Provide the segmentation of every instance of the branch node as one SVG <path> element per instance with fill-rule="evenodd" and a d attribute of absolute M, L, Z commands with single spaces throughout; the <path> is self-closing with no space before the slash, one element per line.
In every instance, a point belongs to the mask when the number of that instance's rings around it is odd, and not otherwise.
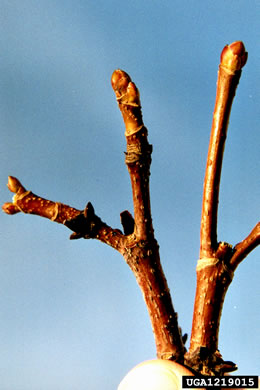
<path fill-rule="evenodd" d="M 201 258 L 198 260 L 196 270 L 197 272 L 205 268 L 205 267 L 214 266 L 218 264 L 219 260 L 218 258 L 214 257 L 203 257 L 205 258 Z"/>
<path fill-rule="evenodd" d="M 231 257 L 233 253 L 233 246 L 226 242 L 219 242 L 218 247 L 216 251 L 216 257 L 222 260 L 222 259 L 226 261 L 227 263 Z"/>
<path fill-rule="evenodd" d="M 54 213 L 52 218 L 50 219 L 53 221 L 55 221 L 58 217 L 59 216 L 61 203 L 60 202 L 56 202 L 54 208 Z"/>
<path fill-rule="evenodd" d="M 141 165 L 142 164 L 148 163 L 148 166 L 151 162 L 151 157 L 153 146 L 147 143 L 144 145 L 140 143 L 129 143 L 128 141 L 127 146 L 127 152 L 125 152 L 125 161 L 126 165 L 133 164 L 139 161 Z"/>
<path fill-rule="evenodd" d="M 201 374 L 206 376 L 223 375 L 226 373 L 234 371 L 238 368 L 236 364 L 230 361 L 224 361 L 221 354 L 218 350 L 213 351 L 206 347 L 202 346 L 196 349 L 193 353 L 188 352 L 185 356 L 185 364 L 190 367 L 197 372 L 200 372 Z"/>
<path fill-rule="evenodd" d="M 65 226 L 66 226 L 74 232 L 70 237 L 70 239 L 89 238 L 95 238 L 97 234 L 99 227 L 101 221 L 99 217 L 96 216 L 92 205 L 89 201 L 84 210 L 78 215 L 75 218 L 63 221 Z"/>

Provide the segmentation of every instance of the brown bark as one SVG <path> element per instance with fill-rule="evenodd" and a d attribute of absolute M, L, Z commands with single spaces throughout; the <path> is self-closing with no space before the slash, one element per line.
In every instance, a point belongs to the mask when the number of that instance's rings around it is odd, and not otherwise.
<path fill-rule="evenodd" d="M 134 212 L 134 233 L 128 236 L 128 245 L 124 254 L 126 260 L 134 274 L 143 294 L 149 313 L 155 338 L 157 354 L 158 358 L 177 360 L 182 363 L 185 351 L 178 325 L 177 314 L 174 310 L 167 282 L 160 263 L 159 248 L 154 236 L 151 213 L 149 185 L 149 181 L 152 147 L 149 145 L 147 137 L 147 130 L 144 126 L 142 118 L 141 107 L 139 93 L 135 85 L 124 71 L 120 70 L 116 70 L 112 75 L 111 82 L 122 114 L 126 129 L 125 133 L 127 143 L 126 162 L 131 180 Z"/>
<path fill-rule="evenodd" d="M 238 261 L 257 245 L 257 229 L 259 242 L 259 227 L 254 230 L 248 238 L 234 248 L 229 244 L 217 241 L 217 219 L 219 196 L 219 189 L 223 156 L 228 124 L 232 103 L 241 74 L 241 69 L 245 64 L 248 57 L 242 42 L 235 42 L 225 47 L 222 52 L 218 75 L 216 98 L 209 147 L 204 184 L 202 207 L 200 239 L 200 257 L 197 267 L 197 284 L 194 307 L 191 338 L 189 351 L 185 357 L 186 364 L 207 375 L 221 374 L 237 369 L 236 365 L 231 362 L 224 362 L 218 350 L 218 338 L 220 321 L 225 295 L 233 277 L 233 272 Z"/>
<path fill-rule="evenodd" d="M 242 42 L 236 42 L 224 48 L 221 55 L 221 62 L 219 67 L 215 105 L 207 161 L 203 194 L 201 224 L 201 234 L 200 257 L 212 257 L 217 247 L 217 219 L 219 195 L 219 191 L 222 163 L 229 118 L 232 104 L 236 89 L 240 79 L 242 66 L 245 65 L 247 57 L 244 46 Z"/>
<path fill-rule="evenodd" d="M 113 73 L 111 81 L 126 128 L 125 132 L 127 148 L 125 160 L 130 177 L 132 189 L 134 217 L 126 210 L 120 214 L 123 231 L 110 227 L 97 216 L 91 203 L 88 203 L 84 210 L 78 210 L 62 203 L 44 199 L 25 189 L 18 179 L 9 176 L 8 187 L 14 194 L 13 202 L 7 202 L 2 207 L 4 212 L 11 215 L 21 212 L 38 215 L 65 225 L 74 232 L 69 238 L 94 238 L 111 246 L 121 253 L 134 274 L 146 302 L 155 338 L 158 358 L 175 360 L 186 364 L 196 371 L 209 375 L 221 374 L 236 369 L 235 363 L 224 361 L 218 350 L 218 334 L 222 308 L 226 292 L 232 280 L 234 271 L 239 264 L 260 242 L 260 221 L 248 236 L 234 247 L 226 243 L 217 241 L 217 218 L 221 170 L 228 123 L 232 103 L 241 73 L 241 69 L 246 62 L 247 54 L 242 42 L 235 42 L 223 49 L 219 68 L 216 98 L 204 184 L 201 221 L 200 256 L 197 267 L 197 285 L 195 298 L 190 349 L 186 354 L 178 321 L 164 273 L 161 265 L 158 245 L 154 235 L 151 213 L 149 183 L 152 146 L 148 143 L 147 130 L 143 123 L 139 93 L 135 85 L 124 71 L 118 69 Z"/>
<path fill-rule="evenodd" d="M 128 211 L 121 212 L 121 220 L 125 234 L 117 229 L 113 229 L 107 225 L 95 214 L 93 206 L 89 203 L 83 211 L 78 210 L 58 202 L 54 202 L 42 198 L 25 189 L 17 179 L 9 176 L 8 187 L 15 195 L 12 203 L 4 203 L 3 210 L 8 214 L 14 214 L 21 211 L 25 213 L 35 214 L 63 224 L 74 231 L 70 238 L 95 238 L 111 246 L 120 252 L 124 257 L 134 274 L 142 292 L 148 309 L 155 338 L 157 353 L 158 358 L 176 360 L 183 363 L 185 350 L 180 329 L 178 325 L 177 314 L 174 310 L 170 293 L 160 262 L 159 248 L 154 236 L 151 213 L 149 187 L 149 181 L 152 147 L 148 142 L 147 135 L 147 130 L 143 125 L 139 94 L 135 85 L 127 74 L 120 70 L 116 70 L 112 76 L 112 84 L 126 127 L 126 139 L 127 143 L 126 162 L 131 179 L 134 213 L 134 219 Z"/>
<path fill-rule="evenodd" d="M 12 204 L 10 201 L 1 206 L 4 212 L 11 215 L 21 212 L 37 215 L 58 223 L 63 224 L 69 228 L 74 232 L 70 237 L 71 239 L 82 238 L 95 238 L 107 244 L 120 251 L 124 237 L 121 231 L 117 229 L 113 229 L 102 221 L 95 213 L 92 204 L 89 202 L 84 210 L 78 210 L 65 204 L 58 202 L 54 202 L 43 198 L 25 189 L 18 179 L 9 176 L 8 181 L 8 187 L 10 191 L 15 193 Z"/>

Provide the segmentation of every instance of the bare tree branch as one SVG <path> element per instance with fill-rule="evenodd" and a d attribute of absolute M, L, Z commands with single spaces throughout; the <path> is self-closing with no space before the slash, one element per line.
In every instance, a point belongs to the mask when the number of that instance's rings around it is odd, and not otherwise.
<path fill-rule="evenodd" d="M 197 267 L 197 284 L 194 307 L 191 339 L 189 352 L 185 355 L 185 360 L 188 365 L 207 375 L 218 374 L 235 370 L 237 366 L 231 362 L 224 362 L 218 350 L 218 337 L 221 314 L 225 295 L 233 277 L 233 271 L 229 263 L 232 253 L 232 248 L 229 244 L 217 242 L 217 220 L 220 180 L 223 156 L 228 124 L 232 103 L 241 74 L 241 70 L 248 58 L 242 41 L 236 41 L 222 50 L 218 76 L 216 98 L 209 147 L 203 193 L 200 239 L 200 257 Z"/>
<path fill-rule="evenodd" d="M 125 240 L 125 236 L 118 229 L 113 229 L 107 225 L 97 216 L 95 214 L 93 206 L 89 202 L 84 211 L 81 211 L 59 202 L 54 202 L 38 196 L 24 188 L 18 179 L 10 176 L 8 179 L 8 187 L 11 192 L 15 193 L 12 203 L 8 202 L 3 205 L 2 208 L 4 212 L 11 215 L 20 212 L 37 215 L 51 220 L 64 225 L 71 229 L 74 233 L 71 235 L 71 239 L 80 238 L 95 238 L 111 246 L 119 251 L 123 251 Z"/>
<path fill-rule="evenodd" d="M 120 70 L 116 70 L 112 76 L 112 84 L 126 127 L 126 139 L 127 143 L 126 162 L 130 176 L 132 186 L 134 213 L 134 219 L 128 211 L 121 212 L 121 221 L 124 231 L 124 235 L 119 231 L 109 227 L 96 216 L 92 205 L 89 202 L 84 211 L 80 211 L 63 204 L 41 198 L 26 190 L 17 179 L 10 177 L 8 186 L 11 191 L 16 192 L 12 203 L 6 203 L 2 209 L 9 214 L 14 214 L 20 211 L 41 216 L 65 225 L 74 231 L 70 238 L 95 238 L 110 245 L 121 253 L 134 274 L 143 294 L 148 309 L 155 338 L 157 353 L 158 358 L 176 360 L 183 363 L 185 350 L 178 322 L 177 314 L 174 310 L 169 289 L 160 262 L 159 247 L 154 237 L 150 206 L 149 179 L 152 148 L 147 139 L 147 130 L 143 125 L 140 101 L 138 90 L 127 74 Z"/>
<path fill-rule="evenodd" d="M 219 193 L 220 180 L 223 156 L 229 118 L 233 99 L 235 95 L 236 88 L 239 82 L 241 72 L 241 68 L 246 64 L 247 56 L 243 43 L 239 41 L 224 47 L 221 56 L 221 62 L 219 67 L 216 97 L 209 147 L 204 185 L 202 206 L 201 229 L 200 258 L 207 257 L 214 257 L 214 252 L 217 247 L 217 220 Z"/>
<path fill-rule="evenodd" d="M 21 212 L 38 215 L 64 225 L 74 232 L 70 238 L 94 238 L 109 245 L 121 253 L 134 274 L 147 306 L 154 334 L 158 358 L 174 360 L 189 366 L 195 371 L 208 375 L 223 374 L 237 368 L 233 362 L 223 360 L 218 348 L 218 333 L 224 298 L 237 266 L 260 242 L 260 221 L 248 236 L 234 247 L 224 242 L 217 243 L 217 219 L 220 179 L 225 142 L 229 117 L 233 100 L 243 67 L 247 59 L 247 54 L 242 42 L 238 41 L 224 48 L 222 52 L 218 75 L 217 90 L 204 184 L 201 221 L 200 254 L 196 270 L 197 274 L 197 281 L 190 346 L 189 351 L 185 354 L 184 338 L 178 325 L 177 314 L 174 309 L 168 285 L 160 262 L 159 247 L 154 236 L 151 212 L 149 182 L 152 147 L 148 142 L 148 132 L 143 123 L 139 93 L 137 88 L 127 73 L 119 69 L 113 73 L 111 81 L 124 122 L 127 148 L 125 160 L 130 177 L 132 189 L 134 217 L 125 209 L 120 215 L 124 233 L 107 225 L 96 215 L 92 203 L 88 203 L 84 210 L 78 210 L 67 205 L 42 198 L 25 189 L 18 179 L 9 176 L 8 183 L 9 190 L 14 193 L 13 202 L 7 202 L 2 207 L 4 212 L 11 215 Z"/>
<path fill-rule="evenodd" d="M 128 236 L 128 244 L 124 256 L 126 261 L 132 270 L 141 289 L 149 312 L 155 339 L 158 358 L 176 360 L 183 363 L 185 350 L 178 324 L 177 314 L 174 310 L 169 289 L 160 263 L 159 248 L 154 236 L 151 213 L 149 185 L 149 181 L 152 147 L 148 142 L 147 135 L 147 130 L 143 124 L 140 99 L 138 90 L 127 73 L 121 70 L 117 70 L 112 74 L 111 83 L 116 95 L 117 101 L 122 114 L 126 129 L 125 133 L 127 145 L 126 161 L 131 181 L 134 212 L 134 223 L 128 212 L 121 214 L 124 230 L 131 232 Z"/>
<path fill-rule="evenodd" d="M 136 239 L 147 240 L 149 236 L 153 236 L 150 202 L 149 181 L 151 159 L 152 147 L 148 142 L 147 135 L 147 130 L 144 126 L 142 118 L 141 106 L 139 94 L 138 90 L 127 73 L 121 70 L 115 70 L 111 79 L 111 83 L 116 95 L 119 107 L 122 114 L 126 129 L 125 133 L 127 144 L 126 161 L 131 181 L 133 199 L 134 213 Z"/>

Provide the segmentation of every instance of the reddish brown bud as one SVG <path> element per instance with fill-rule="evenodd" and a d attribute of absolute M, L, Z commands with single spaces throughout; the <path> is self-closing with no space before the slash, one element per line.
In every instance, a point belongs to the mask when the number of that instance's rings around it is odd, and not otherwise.
<path fill-rule="evenodd" d="M 141 107 L 139 92 L 135 84 L 131 80 L 130 76 L 125 72 L 118 69 L 113 72 L 111 79 L 112 88 L 114 89 L 116 96 L 123 118 L 126 128 L 126 136 L 132 135 L 140 130 L 143 126 Z"/>
<path fill-rule="evenodd" d="M 249 54 L 245 51 L 245 47 L 242 41 L 237 41 L 225 46 L 221 54 L 221 59 L 220 57 L 221 65 L 222 67 L 233 73 L 240 70 L 246 64 L 247 58 L 247 54 Z"/>
<path fill-rule="evenodd" d="M 12 203 L 8 202 L 4 203 L 6 204 L 3 204 L 2 208 L 3 212 L 7 213 L 5 214 L 13 215 L 19 212 L 20 212 L 20 210 L 17 206 Z"/>
<path fill-rule="evenodd" d="M 124 94 L 125 94 L 128 84 L 131 82 L 131 79 L 129 75 L 125 72 L 119 69 L 117 70 L 115 70 L 112 75 L 111 80 L 112 87 L 115 92 L 117 97 L 119 97 Z"/>
<path fill-rule="evenodd" d="M 21 184 L 19 180 L 12 176 L 9 176 L 8 178 L 8 182 L 7 186 L 10 191 L 14 193 L 17 193 L 19 189 L 20 191 L 21 189 L 25 191 L 24 187 Z"/>
<path fill-rule="evenodd" d="M 133 82 L 130 82 L 128 85 L 127 90 L 128 100 L 128 104 L 132 104 L 138 106 L 140 106 L 140 97 L 139 92 L 136 86 Z"/>

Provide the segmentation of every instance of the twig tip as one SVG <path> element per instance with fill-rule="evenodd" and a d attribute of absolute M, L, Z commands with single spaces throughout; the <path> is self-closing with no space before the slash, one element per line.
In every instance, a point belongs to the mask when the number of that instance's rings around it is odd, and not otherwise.
<path fill-rule="evenodd" d="M 10 191 L 14 193 L 17 193 L 19 189 L 19 188 L 23 187 L 22 186 L 20 182 L 18 179 L 12 176 L 10 176 L 9 175 L 8 180 L 7 186 Z"/>
<path fill-rule="evenodd" d="M 248 54 L 245 49 L 245 47 L 242 41 L 236 41 L 228 45 L 226 45 L 222 51 L 220 60 L 221 62 L 221 66 L 232 72 L 235 72 L 241 70 L 244 65 L 246 64 L 247 60 Z"/>
<path fill-rule="evenodd" d="M 118 69 L 114 71 L 111 77 L 111 84 L 114 91 L 120 93 L 120 90 L 125 89 L 126 89 L 128 85 L 131 80 L 130 76 L 127 73 L 120 69 Z"/>
<path fill-rule="evenodd" d="M 7 202 L 2 205 L 2 211 L 7 214 L 9 215 L 13 215 L 20 212 L 19 208 L 17 206 L 10 202 Z"/>

